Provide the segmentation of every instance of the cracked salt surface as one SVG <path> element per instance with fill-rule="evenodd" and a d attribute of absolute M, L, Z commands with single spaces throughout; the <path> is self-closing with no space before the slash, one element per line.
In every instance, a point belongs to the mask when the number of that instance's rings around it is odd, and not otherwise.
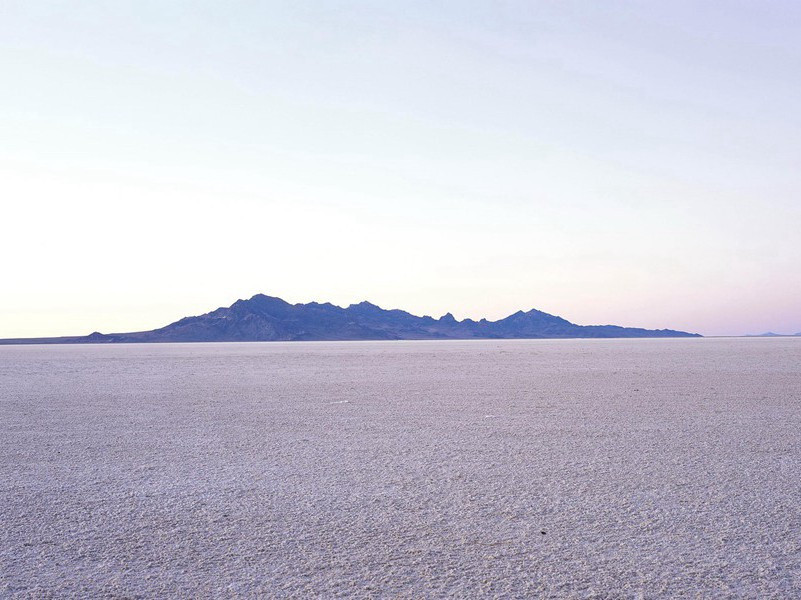
<path fill-rule="evenodd" d="M 50 346 L 0 346 L 0 597 L 395 597 L 801 597 L 801 339 L 604 340 Z M 332 402 L 349 403 L 347 410 L 333 410 Z"/>

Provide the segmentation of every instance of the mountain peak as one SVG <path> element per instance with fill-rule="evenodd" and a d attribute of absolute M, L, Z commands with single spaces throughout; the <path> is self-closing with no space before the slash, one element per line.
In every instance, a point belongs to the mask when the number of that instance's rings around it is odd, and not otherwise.
<path fill-rule="evenodd" d="M 357 303 L 349 305 L 346 310 L 352 312 L 362 314 L 372 314 L 381 313 L 385 311 L 378 306 L 366 300 Z"/>
<path fill-rule="evenodd" d="M 271 296 L 261 293 L 257 293 L 247 300 L 248 301 L 259 302 L 263 302 L 267 301 L 272 302 L 277 302 L 285 304 L 289 304 L 280 298 Z"/>
<path fill-rule="evenodd" d="M 376 305 L 366 300 L 363 300 L 363 301 L 349 305 L 348 309 L 349 308 L 374 308 L 372 309 L 381 308 Z"/>

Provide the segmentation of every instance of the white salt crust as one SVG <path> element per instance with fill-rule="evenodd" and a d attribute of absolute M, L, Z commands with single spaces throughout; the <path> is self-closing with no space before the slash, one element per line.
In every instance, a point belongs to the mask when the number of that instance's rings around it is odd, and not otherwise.
<path fill-rule="evenodd" d="M 552 597 L 556 598 L 661 597 L 801 598 L 801 339 L 665 339 L 647 340 L 482 341 L 54 346 L 0 347 L 0 598 L 106 597 Z"/>

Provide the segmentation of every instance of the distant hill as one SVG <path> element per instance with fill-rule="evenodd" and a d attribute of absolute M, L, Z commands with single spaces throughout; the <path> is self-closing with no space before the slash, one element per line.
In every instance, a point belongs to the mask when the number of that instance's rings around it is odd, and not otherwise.
<path fill-rule="evenodd" d="M 428 316 L 418 317 L 402 310 L 387 310 L 365 301 L 344 308 L 327 303 L 290 304 L 279 298 L 258 294 L 249 299 L 237 301 L 230 305 L 199 316 L 187 317 L 155 330 L 137 332 L 104 334 L 96 332 L 86 336 L 50 338 L 0 339 L 0 344 L 29 343 L 118 343 L 251 341 L 352 340 L 490 339 L 553 338 L 634 338 L 657 337 L 701 337 L 697 334 L 666 329 L 654 330 L 606 325 L 578 326 L 562 318 L 536 310 L 520 311 L 497 321 L 457 320 L 449 313 L 438 319 Z"/>
<path fill-rule="evenodd" d="M 792 337 L 801 336 L 801 332 L 793 334 L 780 334 L 772 332 L 767 332 L 760 334 L 749 334 L 744 337 Z"/>

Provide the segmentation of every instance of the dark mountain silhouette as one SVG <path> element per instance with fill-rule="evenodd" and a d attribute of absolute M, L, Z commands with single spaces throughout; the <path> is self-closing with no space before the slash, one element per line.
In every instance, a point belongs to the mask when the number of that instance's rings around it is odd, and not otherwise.
<path fill-rule="evenodd" d="M 96 332 L 86 336 L 46 338 L 8 339 L 0 343 L 102 343 L 251 341 L 352 340 L 564 338 L 699 337 L 698 335 L 669 329 L 652 330 L 605 325 L 582 326 L 537 310 L 519 311 L 503 319 L 496 321 L 466 319 L 458 322 L 450 312 L 437 320 L 429 316 L 418 317 L 402 310 L 386 310 L 366 301 L 343 308 L 327 303 L 290 304 L 279 298 L 258 294 L 247 300 L 238 300 L 233 304 L 199 316 L 187 317 L 161 328 L 149 331 L 103 334 Z"/>

